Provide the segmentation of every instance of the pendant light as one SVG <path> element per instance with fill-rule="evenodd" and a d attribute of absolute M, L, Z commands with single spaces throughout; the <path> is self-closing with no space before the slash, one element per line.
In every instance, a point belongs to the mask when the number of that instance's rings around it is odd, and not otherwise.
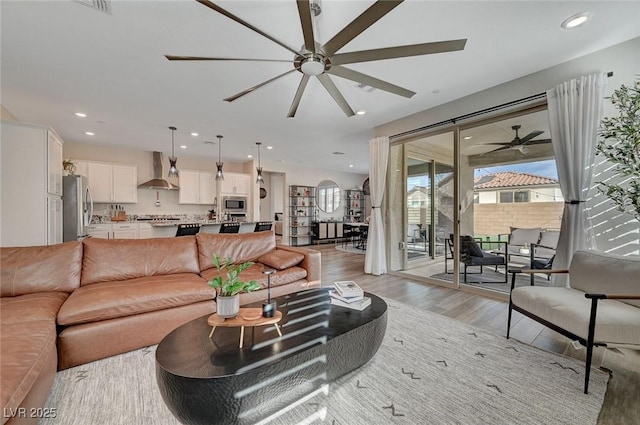
<path fill-rule="evenodd" d="M 257 176 L 256 183 L 263 184 L 264 184 L 264 179 L 262 175 L 262 170 L 260 156 L 260 147 L 262 143 L 260 142 L 256 142 L 257 147 L 258 151 L 258 167 L 256 168 L 257 172 Z"/>
<path fill-rule="evenodd" d="M 168 177 L 172 178 L 176 178 L 179 177 L 179 171 L 176 166 L 177 160 L 177 159 L 174 153 L 174 132 L 176 129 L 176 127 L 172 126 L 168 128 L 171 130 L 172 134 L 172 152 L 170 157 L 169 158 L 170 166 L 169 170 Z"/>
<path fill-rule="evenodd" d="M 223 162 L 221 162 L 221 141 L 223 137 L 222 135 L 217 135 L 218 140 L 219 152 L 218 160 L 216 163 L 217 170 L 215 180 L 220 181 L 224 181 L 223 168 Z"/>

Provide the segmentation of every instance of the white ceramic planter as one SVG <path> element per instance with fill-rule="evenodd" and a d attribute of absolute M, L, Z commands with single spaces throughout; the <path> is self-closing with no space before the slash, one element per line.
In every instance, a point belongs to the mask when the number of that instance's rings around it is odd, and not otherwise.
<path fill-rule="evenodd" d="M 228 297 L 218 296 L 216 299 L 216 311 L 218 315 L 223 318 L 231 318 L 236 317 L 239 311 L 239 294 L 234 296 Z"/>

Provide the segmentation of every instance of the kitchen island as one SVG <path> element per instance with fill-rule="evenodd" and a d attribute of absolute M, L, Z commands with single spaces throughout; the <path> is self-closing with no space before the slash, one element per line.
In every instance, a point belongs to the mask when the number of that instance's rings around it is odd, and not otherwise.
<path fill-rule="evenodd" d="M 89 234 L 91 237 L 111 239 L 136 239 L 151 238 L 174 237 L 177 232 L 178 225 L 183 224 L 200 224 L 200 232 L 209 233 L 219 233 L 222 222 L 206 220 L 191 219 L 143 220 L 132 219 L 125 221 L 115 221 L 103 220 L 99 223 L 90 224 Z M 250 233 L 254 231 L 256 222 L 241 222 L 239 233 Z"/>
<path fill-rule="evenodd" d="M 149 223 L 152 228 L 152 237 L 171 237 L 176 235 L 178 224 L 200 224 L 200 232 L 207 233 L 219 233 L 222 222 L 203 222 L 199 223 L 196 221 L 185 221 L 183 222 L 169 222 Z M 255 222 L 241 222 L 239 233 L 250 233 L 254 231 L 255 226 Z"/>

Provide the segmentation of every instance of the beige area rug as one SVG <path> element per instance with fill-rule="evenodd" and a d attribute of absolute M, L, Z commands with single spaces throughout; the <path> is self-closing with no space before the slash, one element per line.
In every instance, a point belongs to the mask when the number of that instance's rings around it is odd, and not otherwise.
<path fill-rule="evenodd" d="M 279 424 L 304 424 L 323 423 L 335 425 L 420 424 L 575 424 L 584 425 L 596 423 L 608 381 L 608 374 L 593 368 L 589 395 L 583 395 L 584 363 L 532 347 L 433 313 L 424 312 L 388 299 L 388 326 L 385 338 L 378 352 L 368 364 L 335 382 L 322 384 L 325 391 L 317 391 L 304 402 L 284 414 L 264 423 Z M 155 379 L 155 346 L 143 349 L 62 371 L 57 374 L 51 394 L 45 406 L 57 410 L 57 418 L 39 422 L 44 425 L 89 424 L 178 424 L 161 399 Z"/>

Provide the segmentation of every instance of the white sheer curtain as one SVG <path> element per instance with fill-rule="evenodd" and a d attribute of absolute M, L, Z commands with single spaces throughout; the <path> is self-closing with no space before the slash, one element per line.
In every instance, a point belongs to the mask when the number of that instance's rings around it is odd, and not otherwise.
<path fill-rule="evenodd" d="M 379 137 L 369 141 L 369 166 L 370 170 L 369 174 L 372 210 L 370 215 L 370 219 L 365 260 L 365 273 L 376 275 L 381 275 L 386 273 L 386 262 L 385 237 L 383 219 L 381 208 L 384 193 L 386 178 L 386 174 L 389 152 L 389 137 Z"/>
<path fill-rule="evenodd" d="M 561 84 L 547 91 L 548 111 L 552 143 L 557 166 L 559 181 L 565 203 L 556 255 L 553 265 L 553 269 L 567 269 L 575 251 L 579 249 L 593 249 L 595 244 L 590 218 L 584 204 L 591 186 L 598 126 L 602 118 L 604 91 L 607 81 L 606 74 L 591 74 Z M 554 286 L 567 286 L 566 275 L 555 275 Z"/>

